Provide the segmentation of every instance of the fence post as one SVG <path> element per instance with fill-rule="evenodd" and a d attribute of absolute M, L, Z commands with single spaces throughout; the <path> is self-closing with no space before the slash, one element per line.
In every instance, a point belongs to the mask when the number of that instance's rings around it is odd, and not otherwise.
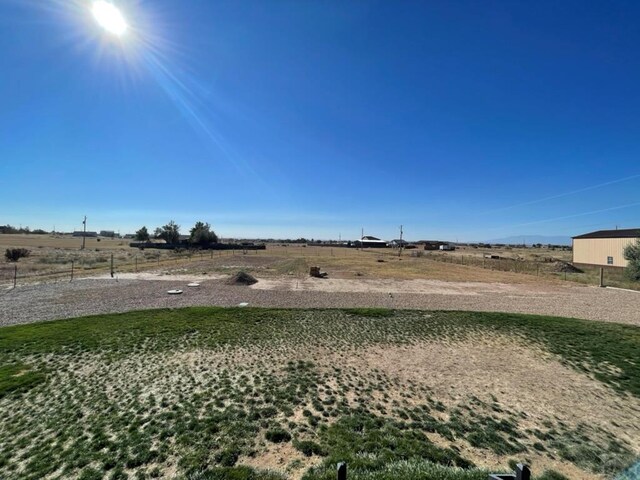
<path fill-rule="evenodd" d="M 13 288 L 16 288 L 17 280 L 17 272 L 18 268 L 17 264 L 15 265 L 14 266 L 14 275 Z"/>
<path fill-rule="evenodd" d="M 70 282 L 73 281 L 74 275 L 74 260 L 72 260 L 71 271 L 71 275 Z"/>
<path fill-rule="evenodd" d="M 523 464 L 517 464 L 516 471 L 516 480 L 530 480 L 531 474 L 530 470 L 528 466 Z"/>
<path fill-rule="evenodd" d="M 536 275 L 539 276 L 539 264 L 540 263 L 536 262 Z"/>
<path fill-rule="evenodd" d="M 137 274 L 138 270 L 138 266 L 137 255 L 134 256 L 135 260 L 135 271 Z"/>
<path fill-rule="evenodd" d="M 347 478 L 347 464 L 344 462 L 340 462 L 337 466 L 337 480 L 346 480 Z"/>
<path fill-rule="evenodd" d="M 112 279 L 114 276 L 114 255 L 112 252 L 111 256 L 110 269 L 110 273 Z"/>
<path fill-rule="evenodd" d="M 603 267 L 600 267 L 600 282 L 599 286 L 602 287 L 604 287 L 604 271 Z"/>

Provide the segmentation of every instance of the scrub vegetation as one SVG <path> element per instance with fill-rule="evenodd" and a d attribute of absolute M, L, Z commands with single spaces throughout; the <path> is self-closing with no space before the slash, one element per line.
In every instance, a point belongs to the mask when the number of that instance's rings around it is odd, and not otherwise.
<path fill-rule="evenodd" d="M 602 389 L 621 411 L 637 418 L 640 395 L 640 331 L 637 327 L 560 318 L 490 313 L 395 311 L 382 309 L 306 310 L 191 308 L 132 312 L 0 328 L 0 478 L 159 478 L 275 480 L 286 479 L 333 480 L 337 461 L 347 461 L 351 480 L 413 479 L 485 479 L 488 469 L 507 469 L 515 462 L 529 462 L 540 479 L 568 478 L 550 465 L 594 479 L 623 469 L 638 455 L 636 447 L 617 433 L 631 427 L 618 418 L 609 429 L 593 421 L 571 421 L 554 411 L 542 417 L 501 401 L 490 391 L 461 390 L 460 396 L 446 396 L 432 387 L 429 378 L 403 377 L 366 359 L 385 357 L 378 352 L 436 348 L 459 350 L 461 363 L 473 343 L 496 338 L 517 349 L 528 349 Z"/>

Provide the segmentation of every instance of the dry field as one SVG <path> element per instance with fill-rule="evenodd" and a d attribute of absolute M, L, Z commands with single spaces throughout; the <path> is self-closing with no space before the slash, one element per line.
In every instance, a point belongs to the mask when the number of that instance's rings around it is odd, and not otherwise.
<path fill-rule="evenodd" d="M 354 249 L 293 245 L 286 246 L 269 245 L 265 251 L 238 251 L 180 252 L 130 248 L 128 239 L 87 239 L 85 250 L 80 250 L 81 239 L 68 236 L 28 235 L 0 235 L 0 251 L 13 247 L 23 247 L 31 250 L 31 255 L 18 262 L 18 277 L 21 284 L 58 279 L 70 278 L 71 262 L 74 261 L 75 277 L 91 275 L 101 272 L 109 271 L 112 253 L 116 271 L 121 272 L 181 268 L 190 273 L 205 271 L 212 273 L 227 273 L 245 269 L 262 276 L 293 275 L 303 277 L 307 275 L 309 266 L 316 265 L 329 272 L 332 278 L 353 278 L 414 279 L 423 278 L 446 281 L 471 281 L 513 283 L 535 283 L 541 281 L 530 276 L 473 268 L 460 268 L 425 258 L 411 257 L 411 251 L 405 251 L 401 257 L 391 250 L 366 249 L 362 251 Z M 13 280 L 14 264 L 3 262 L 0 266 L 0 284 L 10 284 Z"/>
<path fill-rule="evenodd" d="M 177 266 L 189 273 L 209 272 L 223 274 L 242 268 L 264 277 L 284 275 L 306 277 L 310 265 L 318 265 L 334 278 L 429 279 L 447 281 L 494 282 L 510 284 L 551 284 L 555 281 L 566 281 L 590 285 L 599 285 L 599 272 L 597 268 L 584 268 L 581 273 L 565 267 L 571 260 L 571 252 L 558 249 L 528 249 L 509 247 L 489 249 L 462 247 L 453 252 L 405 250 L 400 258 L 392 249 L 369 249 L 361 250 L 333 247 L 269 244 L 266 251 L 222 251 L 191 251 L 141 250 L 129 247 L 129 239 L 87 239 L 85 250 L 80 250 L 81 239 L 68 236 L 30 235 L 0 235 L 0 251 L 14 247 L 22 247 L 31 250 L 31 256 L 18 262 L 18 283 L 22 284 L 70 279 L 73 261 L 74 278 L 109 272 L 113 255 L 115 271 L 123 273 L 150 270 L 175 270 Z M 608 285 L 625 288 L 640 289 L 640 285 L 626 280 L 621 270 L 606 270 L 605 281 Z M 0 286 L 13 284 L 15 264 L 0 261 Z M 499 255 L 501 260 L 484 259 L 485 254 Z"/>

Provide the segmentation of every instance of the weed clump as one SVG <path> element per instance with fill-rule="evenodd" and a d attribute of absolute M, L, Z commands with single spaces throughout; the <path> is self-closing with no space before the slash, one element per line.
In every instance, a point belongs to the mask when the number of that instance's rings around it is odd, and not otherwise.
<path fill-rule="evenodd" d="M 247 286 L 252 285 L 258 282 L 256 278 L 246 272 L 240 271 L 225 282 L 229 285 L 242 285 Z"/>

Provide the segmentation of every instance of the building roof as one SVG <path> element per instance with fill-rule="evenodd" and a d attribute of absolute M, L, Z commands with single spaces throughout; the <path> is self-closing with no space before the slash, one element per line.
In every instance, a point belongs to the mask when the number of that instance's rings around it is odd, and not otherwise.
<path fill-rule="evenodd" d="M 616 238 L 640 238 L 640 228 L 636 228 L 632 229 L 601 230 L 584 234 L 577 236 L 571 238 L 575 239 L 593 239 Z"/>

